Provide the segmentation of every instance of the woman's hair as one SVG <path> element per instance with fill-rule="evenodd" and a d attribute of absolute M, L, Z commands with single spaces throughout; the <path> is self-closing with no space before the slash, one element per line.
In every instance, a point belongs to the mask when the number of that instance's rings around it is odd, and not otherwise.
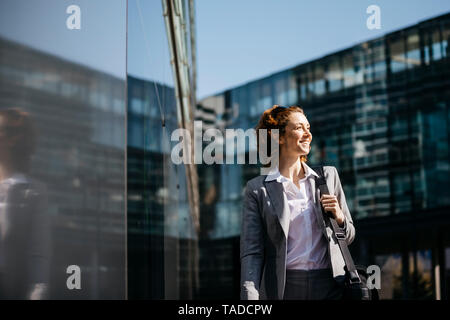
<path fill-rule="evenodd" d="M 3 121 L 0 122 L 0 134 L 5 144 L 8 154 L 8 165 L 12 166 L 14 169 L 26 172 L 28 171 L 31 158 L 35 148 L 35 131 L 29 113 L 13 108 L 9 108 L 7 109 L 0 109 L 0 117 Z"/>
<path fill-rule="evenodd" d="M 260 152 L 261 144 L 260 146 L 259 136 L 260 134 L 259 129 L 266 129 L 268 135 L 267 139 L 262 139 L 266 144 L 267 156 L 271 157 L 271 144 L 272 136 L 271 129 L 278 129 L 280 138 L 285 132 L 286 127 L 289 121 L 289 117 L 292 113 L 299 112 L 304 115 L 305 114 L 302 108 L 296 105 L 286 107 L 275 105 L 274 106 L 264 111 L 260 118 L 259 122 L 256 126 L 257 146 L 258 152 Z M 307 161 L 307 155 L 302 155 L 299 159 L 303 162 Z M 269 164 L 263 166 L 270 166 L 270 161 Z"/>

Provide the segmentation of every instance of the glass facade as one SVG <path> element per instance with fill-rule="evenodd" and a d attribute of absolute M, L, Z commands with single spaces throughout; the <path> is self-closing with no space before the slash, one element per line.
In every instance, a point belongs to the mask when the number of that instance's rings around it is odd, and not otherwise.
<path fill-rule="evenodd" d="M 81 29 L 68 29 L 65 19 L 70 19 L 65 9 L 74 2 L 45 0 L 37 2 L 21 1 L 2 1 L 0 5 L 0 78 L 1 160 L 2 188 L 0 205 L 1 245 L 0 254 L 1 298 L 100 299 L 124 299 L 126 295 L 126 185 L 125 181 L 126 145 L 125 135 L 126 121 L 126 3 L 105 1 L 83 2 Z M 19 153 L 15 144 L 24 147 Z M 113 21 L 115 26 L 104 28 Z M 93 14 L 97 19 L 88 19 Z M 43 31 L 46 37 L 38 36 Z"/>
<path fill-rule="evenodd" d="M 450 206 L 450 195 L 444 186 L 450 183 L 448 138 L 450 133 L 449 120 L 449 49 L 450 15 L 447 14 L 357 45 L 216 95 L 215 99 L 223 98 L 223 110 L 232 109 L 228 122 L 221 128 L 241 128 L 245 130 L 256 125 L 262 112 L 274 104 L 286 105 L 297 104 L 303 107 L 310 122 L 313 136 L 311 152 L 308 156 L 308 163 L 337 166 L 350 210 L 356 223 L 357 239 L 351 249 L 358 261 L 368 264 L 378 264 L 382 271 L 383 287 L 380 295 L 386 299 L 421 299 L 445 297 L 443 287 L 437 293 L 435 266 L 445 267 L 439 248 L 445 242 L 440 236 L 449 230 L 448 210 Z M 246 181 L 259 174 L 257 166 L 247 165 L 236 167 L 229 165 L 217 165 L 215 186 L 227 191 L 227 197 L 242 193 Z M 208 197 L 209 212 L 214 212 L 214 219 L 223 219 L 231 229 L 234 215 L 239 215 L 239 208 L 231 205 L 242 198 L 228 199 L 227 220 L 221 211 L 223 201 L 219 196 L 213 201 Z M 217 233 L 213 231 L 214 237 L 209 234 L 203 236 L 216 241 L 228 239 L 230 254 L 235 250 L 231 245 L 237 238 L 230 233 Z M 199 103 L 201 108 L 215 109 L 208 98 Z M 201 200 L 209 192 L 200 189 Z M 434 239 L 423 240 L 431 234 L 435 235 Z M 278 92 L 291 92 L 294 87 L 293 94 L 278 94 Z M 240 276 L 236 269 L 234 279 Z M 236 290 L 231 297 L 239 296 Z M 209 227 L 214 231 L 214 223 Z M 391 241 L 383 241 L 387 236 Z M 441 287 L 450 285 L 443 283 Z"/>
<path fill-rule="evenodd" d="M 198 217 L 195 213 L 196 204 L 191 202 L 198 190 L 192 188 L 193 179 L 192 170 L 182 165 L 175 165 L 171 158 L 171 151 L 177 142 L 171 139 L 172 132 L 179 127 L 187 129 L 194 95 L 193 70 L 178 62 L 189 60 L 189 66 L 193 65 L 192 50 L 193 42 L 185 39 L 191 39 L 192 10 L 190 1 L 128 1 L 128 50 L 127 61 L 128 141 L 127 145 L 128 227 L 128 294 L 130 299 L 192 299 L 198 287 Z M 184 29 L 184 33 L 176 32 Z"/>
<path fill-rule="evenodd" d="M 37 2 L 7 0 L 0 5 L 0 298 L 39 299 L 167 299 L 193 298 L 198 286 L 198 189 L 192 167 L 174 164 L 170 158 L 175 141 L 171 141 L 171 133 L 177 128 L 189 129 L 195 100 L 195 56 L 193 1 L 117 1 L 65 1 L 45 0 Z"/>

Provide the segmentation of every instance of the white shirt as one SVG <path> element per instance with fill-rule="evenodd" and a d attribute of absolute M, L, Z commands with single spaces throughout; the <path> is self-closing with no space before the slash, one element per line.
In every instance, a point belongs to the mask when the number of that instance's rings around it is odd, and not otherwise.
<path fill-rule="evenodd" d="M 303 167 L 305 171 L 305 177 L 299 181 L 300 189 L 290 179 L 283 176 L 277 167 L 267 175 L 266 181 L 276 180 L 282 184 L 284 189 L 284 193 L 288 201 L 290 212 L 290 220 L 288 236 L 286 265 L 286 269 L 298 269 L 305 270 L 331 268 L 327 247 L 328 244 L 321 230 L 316 218 L 314 200 L 311 188 L 310 179 L 314 179 L 313 175 L 318 176 L 312 169 L 302 162 Z"/>

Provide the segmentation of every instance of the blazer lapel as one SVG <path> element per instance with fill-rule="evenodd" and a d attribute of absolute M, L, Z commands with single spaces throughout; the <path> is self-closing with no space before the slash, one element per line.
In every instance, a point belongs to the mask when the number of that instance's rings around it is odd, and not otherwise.
<path fill-rule="evenodd" d="M 287 240 L 289 228 L 289 206 L 285 198 L 284 191 L 282 183 L 275 180 L 270 181 L 265 181 L 264 183 L 266 187 L 267 192 L 271 201 L 273 205 L 271 206 L 277 216 L 286 238 Z"/>

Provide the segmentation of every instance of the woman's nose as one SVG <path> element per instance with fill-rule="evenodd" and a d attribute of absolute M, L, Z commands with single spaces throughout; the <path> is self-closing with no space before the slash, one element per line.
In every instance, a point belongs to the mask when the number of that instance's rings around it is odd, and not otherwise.
<path fill-rule="evenodd" d="M 305 130 L 304 135 L 309 138 L 312 139 L 312 135 L 310 131 L 309 130 Z"/>

